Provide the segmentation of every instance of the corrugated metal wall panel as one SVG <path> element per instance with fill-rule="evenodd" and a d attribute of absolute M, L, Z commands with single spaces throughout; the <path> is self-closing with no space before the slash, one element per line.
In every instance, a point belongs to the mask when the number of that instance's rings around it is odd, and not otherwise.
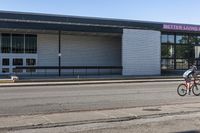
<path fill-rule="evenodd" d="M 61 60 L 62 62 L 62 66 L 121 66 L 121 39 L 120 37 L 116 37 L 96 36 L 92 36 L 64 35 L 62 38 L 61 44 L 62 44 L 61 48 L 62 56 Z"/>
<path fill-rule="evenodd" d="M 39 34 L 38 35 L 38 40 L 37 38 L 38 42 L 38 66 L 58 66 L 58 35 Z"/>
<path fill-rule="evenodd" d="M 144 30 L 124 29 L 122 45 L 122 53 L 123 75 L 160 75 L 160 67 L 161 51 L 160 47 L 161 47 L 160 41 L 160 37 L 161 33 L 159 31 L 145 30 Z"/>

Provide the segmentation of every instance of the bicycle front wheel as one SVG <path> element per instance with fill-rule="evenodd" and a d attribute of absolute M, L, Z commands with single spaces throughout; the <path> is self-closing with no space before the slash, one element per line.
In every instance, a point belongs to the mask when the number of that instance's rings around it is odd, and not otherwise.
<path fill-rule="evenodd" d="M 185 84 L 180 84 L 177 89 L 177 92 L 179 96 L 185 96 L 187 93 L 187 88 Z"/>
<path fill-rule="evenodd" d="M 200 90 L 197 85 L 193 85 L 192 87 L 192 91 L 195 96 L 199 96 L 200 94 Z"/>

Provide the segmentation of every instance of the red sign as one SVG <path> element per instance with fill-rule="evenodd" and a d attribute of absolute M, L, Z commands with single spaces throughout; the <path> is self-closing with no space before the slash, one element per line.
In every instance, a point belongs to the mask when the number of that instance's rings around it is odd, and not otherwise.
<path fill-rule="evenodd" d="M 176 30 L 185 31 L 189 31 L 200 32 L 200 26 L 186 25 L 172 24 L 163 24 L 163 29 L 168 30 Z"/>

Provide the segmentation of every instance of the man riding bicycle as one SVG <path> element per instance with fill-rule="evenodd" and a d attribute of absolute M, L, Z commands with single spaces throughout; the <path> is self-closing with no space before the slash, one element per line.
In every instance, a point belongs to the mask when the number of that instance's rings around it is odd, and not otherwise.
<path fill-rule="evenodd" d="M 190 94 L 190 89 L 192 85 L 191 81 L 193 77 L 195 79 L 197 76 L 197 67 L 194 65 L 192 65 L 191 68 L 184 72 L 183 77 L 185 79 L 187 88 L 187 93 Z"/>

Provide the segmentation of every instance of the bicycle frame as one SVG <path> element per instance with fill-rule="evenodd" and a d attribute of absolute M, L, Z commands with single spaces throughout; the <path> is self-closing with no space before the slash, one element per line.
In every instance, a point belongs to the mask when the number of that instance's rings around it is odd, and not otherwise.
<path fill-rule="evenodd" d="M 195 78 L 189 82 L 190 84 L 189 89 L 191 89 L 193 85 L 197 85 L 200 84 L 200 79 L 196 78 Z M 187 83 L 185 80 L 185 85 L 187 86 L 188 81 Z M 197 83 L 197 81 L 198 81 L 198 82 Z"/>
<path fill-rule="evenodd" d="M 179 86 L 177 88 L 177 92 L 179 96 L 186 96 L 184 95 L 189 94 L 190 96 L 191 90 L 195 96 L 199 96 L 200 94 L 200 90 L 198 86 L 200 86 L 200 79 L 196 77 L 194 78 L 192 78 L 189 82 L 185 81 L 184 83 L 179 84 Z M 190 92 L 187 92 L 188 91 Z"/>

